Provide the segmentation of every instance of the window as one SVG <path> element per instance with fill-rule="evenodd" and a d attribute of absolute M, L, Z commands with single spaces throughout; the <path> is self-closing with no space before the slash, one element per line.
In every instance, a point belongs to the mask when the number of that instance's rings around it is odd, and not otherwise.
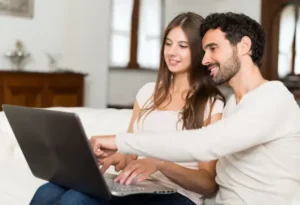
<path fill-rule="evenodd" d="M 110 67 L 134 68 L 158 69 L 160 53 L 161 39 L 163 27 L 162 8 L 162 0 L 113 0 L 112 7 L 111 43 L 110 52 Z"/>
<path fill-rule="evenodd" d="M 267 36 L 267 40 L 265 50 L 262 67 L 261 69 L 264 77 L 270 80 L 276 80 L 280 79 L 285 81 L 289 78 L 294 80 L 297 75 L 299 76 L 299 84 L 300 82 L 300 53 L 298 52 L 300 48 L 300 24 L 299 20 L 300 0 L 262 0 L 262 8 L 261 12 L 262 16 L 261 20 Z"/>
<path fill-rule="evenodd" d="M 283 10 L 280 17 L 279 40 L 278 64 L 278 72 L 279 78 L 283 78 L 292 73 L 293 73 L 293 45 L 296 22 L 295 15 L 295 10 L 293 5 L 287 5 Z"/>
<path fill-rule="evenodd" d="M 300 58 L 298 50 L 300 50 L 300 27 L 299 20 L 298 15 L 299 17 L 300 7 L 296 4 L 291 4 L 286 6 L 285 6 L 281 13 L 280 19 L 279 38 L 279 44 L 278 67 L 278 72 L 279 78 L 284 78 L 289 75 L 300 75 Z"/>
<path fill-rule="evenodd" d="M 299 20 L 300 0 L 262 0 L 262 24 L 266 32 L 267 38 L 264 59 L 263 57 L 262 72 L 264 77 L 270 80 L 281 80 L 294 96 L 300 106 L 300 33 L 300 24 Z"/>

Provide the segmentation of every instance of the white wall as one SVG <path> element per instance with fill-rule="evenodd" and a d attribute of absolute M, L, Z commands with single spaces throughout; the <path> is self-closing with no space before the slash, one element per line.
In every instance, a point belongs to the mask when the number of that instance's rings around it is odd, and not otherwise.
<path fill-rule="evenodd" d="M 137 93 L 139 89 L 140 88 L 147 82 L 155 82 L 156 78 L 157 72 L 149 71 L 143 70 L 145 71 L 141 71 L 129 69 L 127 70 L 112 70 L 109 72 L 108 93 L 108 103 L 109 105 L 128 106 L 132 105 L 135 99 Z"/>
<path fill-rule="evenodd" d="M 26 70 L 39 70 L 44 71 L 48 70 L 47 58 L 44 52 L 57 53 L 61 53 L 63 48 L 63 40 L 65 17 L 65 0 L 39 0 L 35 2 L 34 15 L 34 19 L 24 18 L 20 18 L 1 15 L 0 18 L 0 25 L 1 29 L 0 36 L 0 69 L 7 69 L 11 68 L 9 61 L 3 56 L 4 52 L 13 49 L 15 41 L 18 39 L 22 40 L 31 55 L 30 63 L 26 66 Z"/>
<path fill-rule="evenodd" d="M 102 108 L 106 107 L 107 99 L 107 92 L 108 58 L 110 14 L 110 1 L 106 0 L 105 1 L 93 0 L 86 1 L 78 0 L 68 0 L 67 8 L 65 9 L 66 13 L 66 17 L 64 41 L 64 64 L 73 68 L 74 70 L 87 73 L 85 95 L 85 105 L 89 107 Z"/>
<path fill-rule="evenodd" d="M 223 1 L 221 0 L 188 0 L 184 1 L 180 0 L 165 0 L 165 25 L 166 25 L 177 15 L 182 12 L 186 12 L 189 11 L 197 13 L 202 16 L 204 17 L 210 13 L 216 11 L 217 6 L 218 2 Z"/>
<path fill-rule="evenodd" d="M 181 12 L 191 11 L 199 14 L 204 17 L 211 13 L 216 12 L 227 12 L 229 11 L 241 13 L 248 15 L 260 23 L 261 4 L 261 0 L 184 0 L 186 1 L 178 0 L 165 0 L 165 25 L 167 25 L 175 16 Z"/>
<path fill-rule="evenodd" d="M 216 10 L 216 12 L 227 12 L 229 11 L 239 13 L 243 13 L 249 16 L 255 20 L 259 22 L 261 22 L 261 0 L 216 0 L 214 1 L 218 2 Z"/>

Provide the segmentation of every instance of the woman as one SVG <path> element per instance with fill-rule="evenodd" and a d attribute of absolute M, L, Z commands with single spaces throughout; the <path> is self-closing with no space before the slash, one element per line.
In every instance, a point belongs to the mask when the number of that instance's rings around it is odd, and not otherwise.
<path fill-rule="evenodd" d="M 180 14 L 173 19 L 165 30 L 161 52 L 160 66 L 156 83 L 148 83 L 141 88 L 137 95 L 128 132 L 145 132 L 168 131 L 184 129 L 195 129 L 200 128 L 221 119 L 223 109 L 225 100 L 223 96 L 212 82 L 208 69 L 202 66 L 201 62 L 203 55 L 199 30 L 203 18 L 195 13 L 188 12 Z M 204 162 L 176 163 L 162 161 L 155 159 L 138 157 L 131 155 L 123 155 L 116 153 L 110 157 L 99 161 L 102 165 L 101 171 L 105 172 L 107 168 L 111 165 L 115 166 L 116 171 L 123 170 L 121 174 L 114 180 L 118 182 L 129 184 L 134 180 L 141 181 L 150 176 L 155 178 L 162 184 L 177 189 L 178 193 L 166 195 L 132 195 L 127 197 L 115 198 L 111 201 L 106 201 L 99 198 L 95 198 L 73 190 L 69 190 L 50 183 L 40 187 L 31 201 L 31 205 L 66 204 L 89 204 L 93 205 L 122 204 L 143 204 L 154 205 L 169 204 L 167 205 L 178 204 L 199 205 L 203 203 L 203 196 L 212 194 L 216 191 L 217 187 L 214 179 L 216 174 L 216 161 Z"/>

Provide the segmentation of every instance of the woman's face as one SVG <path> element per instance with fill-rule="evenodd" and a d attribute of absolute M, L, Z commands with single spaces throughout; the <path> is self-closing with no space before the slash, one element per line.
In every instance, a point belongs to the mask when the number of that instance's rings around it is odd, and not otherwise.
<path fill-rule="evenodd" d="M 179 27 L 176 27 L 169 31 L 169 32 L 166 38 L 164 48 L 164 59 L 167 65 L 169 70 L 174 74 L 179 73 L 187 72 L 191 65 L 191 52 L 188 40 L 183 30 Z"/>

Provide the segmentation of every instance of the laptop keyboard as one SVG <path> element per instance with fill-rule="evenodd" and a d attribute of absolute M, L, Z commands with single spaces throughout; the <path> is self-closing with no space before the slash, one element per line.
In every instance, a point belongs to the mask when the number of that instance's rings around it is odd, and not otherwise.
<path fill-rule="evenodd" d="M 111 191 L 116 191 L 120 192 L 120 191 L 124 192 L 129 191 L 141 191 L 145 190 L 145 188 L 140 186 L 134 185 L 126 185 L 118 183 L 113 181 L 113 179 L 108 178 L 104 179 L 106 180 L 107 184 L 109 187 Z"/>

